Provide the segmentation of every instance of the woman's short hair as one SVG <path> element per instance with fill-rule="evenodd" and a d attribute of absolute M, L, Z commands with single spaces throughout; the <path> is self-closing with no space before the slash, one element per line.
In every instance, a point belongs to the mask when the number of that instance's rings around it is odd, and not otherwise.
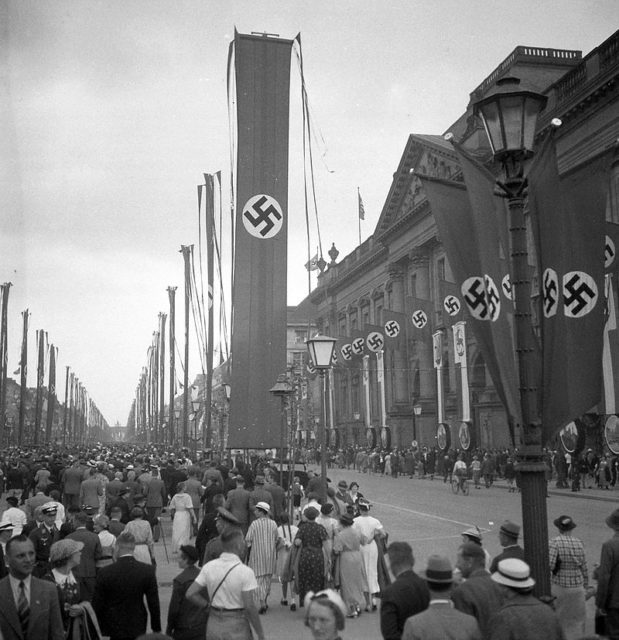
<path fill-rule="evenodd" d="M 138 518 L 142 518 L 146 515 L 145 514 L 144 510 L 140 507 L 136 506 L 131 509 L 130 514 L 130 518 L 133 519 Z"/>
<path fill-rule="evenodd" d="M 326 589 L 315 593 L 310 591 L 305 595 L 304 604 L 306 612 L 305 617 L 305 625 L 309 627 L 309 616 L 312 604 L 316 603 L 331 609 L 335 617 L 337 630 L 343 630 L 345 626 L 346 606 L 340 595 L 332 589 Z"/>

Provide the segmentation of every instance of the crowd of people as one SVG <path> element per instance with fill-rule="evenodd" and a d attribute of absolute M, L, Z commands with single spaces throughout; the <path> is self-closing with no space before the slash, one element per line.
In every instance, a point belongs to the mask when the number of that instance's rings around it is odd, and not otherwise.
<path fill-rule="evenodd" d="M 553 606 L 532 596 L 534 581 L 519 544 L 520 526 L 506 520 L 498 531 L 503 553 L 492 559 L 483 547 L 481 532 L 476 528 L 464 530 L 455 568 L 445 556 L 431 556 L 422 575 L 415 574 L 413 552 L 408 542 L 388 541 L 388 532 L 373 512 L 371 501 L 359 491 L 359 483 L 321 477 L 317 472 L 291 478 L 290 486 L 280 487 L 277 466 L 266 456 L 192 459 L 186 449 L 177 455 L 157 446 L 116 445 L 57 450 L 12 449 L 0 460 L 2 494 L 7 504 L 0 516 L 0 592 L 9 606 L 0 608 L 0 630 L 3 640 L 73 639 L 109 637 L 113 640 L 135 639 L 150 630 L 177 640 L 241 640 L 265 637 L 261 618 L 268 614 L 273 580 L 281 583 L 281 605 L 293 611 L 305 606 L 305 622 L 317 639 L 336 640 L 349 618 L 379 614 L 383 640 L 450 638 L 504 639 L 555 638 L 584 638 L 586 598 L 593 596 L 582 542 L 572 534 L 577 524 L 565 514 L 554 521 L 559 534 L 549 542 Z M 603 546 L 597 578 L 596 605 L 610 638 L 619 638 L 619 577 L 615 573 L 619 551 L 619 509 L 610 515 L 606 524 L 618 533 Z M 495 457 L 488 451 L 467 455 L 448 452 L 441 465 L 431 466 L 429 450 L 418 453 L 420 474 L 452 473 L 461 461 L 473 479 L 486 482 L 484 461 L 491 459 L 492 473 L 509 474 L 510 455 Z M 167 620 L 162 626 L 154 545 L 161 539 L 181 570 L 174 580 Z M 400 474 L 396 454 L 354 450 L 352 465 L 361 472 Z M 160 519 L 165 509 L 173 523 L 169 542 Z"/>

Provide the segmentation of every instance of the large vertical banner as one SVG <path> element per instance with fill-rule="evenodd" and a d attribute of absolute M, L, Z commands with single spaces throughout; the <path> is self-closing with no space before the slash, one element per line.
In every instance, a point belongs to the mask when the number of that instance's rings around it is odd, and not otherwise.
<path fill-rule="evenodd" d="M 280 428 L 279 401 L 268 392 L 286 368 L 287 237 L 288 207 L 288 162 L 290 62 L 293 41 L 261 36 L 237 34 L 233 42 L 237 117 L 235 247 L 233 293 L 232 364 L 230 418 L 228 446 L 236 448 L 254 448 L 278 446 Z"/>

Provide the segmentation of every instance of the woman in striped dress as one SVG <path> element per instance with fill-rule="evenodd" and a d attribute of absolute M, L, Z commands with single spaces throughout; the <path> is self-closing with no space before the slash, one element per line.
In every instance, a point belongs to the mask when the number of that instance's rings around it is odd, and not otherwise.
<path fill-rule="evenodd" d="M 278 537 L 277 524 L 269 518 L 270 508 L 268 503 L 260 501 L 256 505 L 254 510 L 256 518 L 249 527 L 245 540 L 249 550 L 249 558 L 248 565 L 254 572 L 258 585 L 258 594 L 260 602 L 259 613 L 263 614 L 268 610 L 267 600 L 270 592 L 272 575 L 275 571 L 276 561 L 276 549 Z"/>

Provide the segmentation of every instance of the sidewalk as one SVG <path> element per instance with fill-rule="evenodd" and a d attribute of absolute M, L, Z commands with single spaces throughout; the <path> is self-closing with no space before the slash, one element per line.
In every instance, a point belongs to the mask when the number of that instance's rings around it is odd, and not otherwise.
<path fill-rule="evenodd" d="M 573 498 L 583 498 L 600 501 L 611 502 L 619 502 L 619 488 L 610 487 L 609 490 L 603 490 L 596 487 L 584 489 L 574 492 L 569 488 L 556 488 L 556 479 L 553 478 L 548 484 L 548 492 L 549 496 L 559 496 Z M 503 488 L 507 490 L 508 486 L 506 480 L 502 479 L 494 480 L 493 486 Z M 485 488 L 482 483 L 482 490 Z"/>

